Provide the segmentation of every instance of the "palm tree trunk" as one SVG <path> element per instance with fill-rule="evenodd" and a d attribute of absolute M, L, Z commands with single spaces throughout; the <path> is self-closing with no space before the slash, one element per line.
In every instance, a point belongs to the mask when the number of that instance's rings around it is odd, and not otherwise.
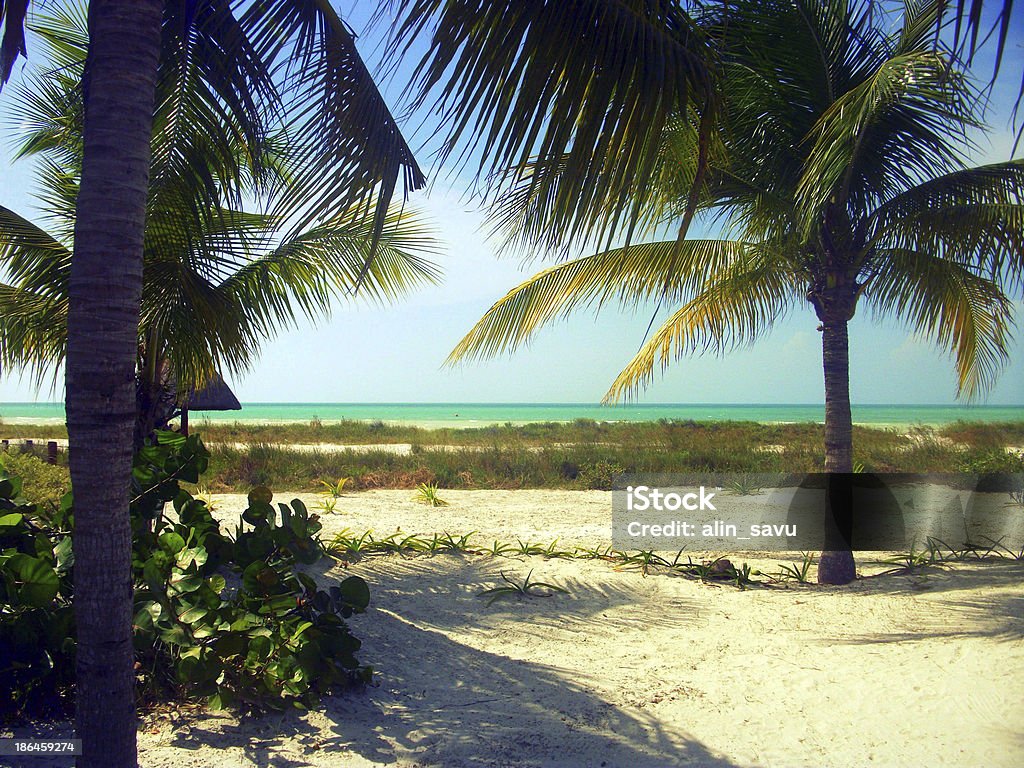
<path fill-rule="evenodd" d="M 823 362 L 825 385 L 825 469 L 827 474 L 825 546 L 819 560 L 818 583 L 847 584 L 855 578 L 855 565 L 849 544 L 852 519 L 852 420 L 849 391 L 849 369 L 848 316 L 845 311 L 837 317 L 823 319 L 822 328 Z"/>
<path fill-rule="evenodd" d="M 134 768 L 137 764 L 132 629 L 131 528 L 127 509 L 135 409 L 134 379 L 142 276 L 142 254 L 155 84 L 160 46 L 162 0 L 91 0 L 88 15 L 90 41 L 85 83 L 84 161 L 76 215 L 75 243 L 70 280 L 66 374 L 66 402 L 70 450 L 70 467 L 75 499 L 74 570 L 77 635 L 77 732 L 84 745 L 78 768 Z"/>

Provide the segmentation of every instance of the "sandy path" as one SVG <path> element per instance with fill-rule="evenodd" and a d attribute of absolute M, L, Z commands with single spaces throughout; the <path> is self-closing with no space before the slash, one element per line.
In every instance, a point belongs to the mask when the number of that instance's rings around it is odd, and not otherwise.
<path fill-rule="evenodd" d="M 371 582 L 373 606 L 351 623 L 364 644 L 360 657 L 378 669 L 378 687 L 329 700 L 315 713 L 238 719 L 224 715 L 181 715 L 149 725 L 140 734 L 140 765 L 156 768 L 204 766 L 447 766 L 753 766 L 1020 766 L 1024 760 L 1024 564 L 1000 561 L 864 579 L 844 589 L 801 586 L 739 590 L 669 576 L 616 569 L 604 562 L 440 555 L 433 557 L 369 557 L 345 569 L 323 562 L 319 577 L 328 582 L 354 572 Z M 542 491 L 446 491 L 451 507 L 432 509 L 412 502 L 408 491 L 374 491 L 343 496 L 338 506 L 346 513 L 325 517 L 325 534 L 342 529 L 417 532 L 482 530 L 481 543 L 493 537 L 601 545 L 607 536 L 610 501 L 604 492 Z M 534 577 L 564 586 L 571 594 L 487 604 L 476 593 L 498 583 L 500 570 L 522 579 L 533 568 Z M 220 512 L 230 516 L 243 500 L 219 496 Z M 880 570 L 864 563 L 865 574 Z"/>

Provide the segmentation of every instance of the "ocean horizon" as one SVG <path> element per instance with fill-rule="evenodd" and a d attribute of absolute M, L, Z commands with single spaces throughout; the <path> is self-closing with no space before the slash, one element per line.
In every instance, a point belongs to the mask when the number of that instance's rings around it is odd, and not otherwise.
<path fill-rule="evenodd" d="M 666 404 L 660 403 L 607 406 L 591 403 L 244 403 L 239 411 L 190 411 L 190 423 L 212 422 L 283 423 L 359 421 L 421 426 L 426 428 L 459 427 L 471 428 L 510 423 L 516 425 L 541 422 L 569 422 L 579 419 L 634 422 L 655 421 L 660 419 L 701 421 L 753 421 L 766 423 L 819 422 L 824 421 L 824 406 L 820 404 Z M 940 426 L 957 421 L 1001 422 L 1024 421 L 1024 405 L 948 405 L 867 404 L 852 406 L 853 418 L 856 424 L 880 426 L 904 426 L 911 425 Z M 0 403 L 0 421 L 6 424 L 44 424 L 63 423 L 65 419 L 63 403 Z"/>

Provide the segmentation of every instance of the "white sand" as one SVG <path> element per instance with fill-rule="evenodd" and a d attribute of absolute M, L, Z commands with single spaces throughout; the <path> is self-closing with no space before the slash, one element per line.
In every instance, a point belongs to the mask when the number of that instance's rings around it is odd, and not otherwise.
<path fill-rule="evenodd" d="M 351 622 L 364 644 L 360 657 L 378 669 L 378 686 L 327 701 L 315 713 L 243 718 L 189 712 L 151 721 L 140 734 L 140 765 L 156 768 L 203 766 L 447 766 L 869 766 L 1024 766 L 1024 564 L 1009 562 L 963 565 L 896 576 L 869 576 L 882 568 L 861 563 L 866 578 L 846 587 L 798 586 L 738 590 L 661 574 L 644 575 L 597 561 L 440 555 L 412 557 L 368 557 L 346 569 L 323 562 L 320 572 L 325 581 L 356 572 L 371 582 L 372 608 Z M 412 502 L 409 491 L 371 491 L 343 496 L 337 507 L 345 513 L 326 517 L 326 535 L 347 527 L 380 533 L 481 530 L 480 545 L 498 539 L 604 546 L 609 542 L 610 493 L 563 491 L 443 491 L 452 506 L 432 509 Z M 564 586 L 571 594 L 496 602 L 490 607 L 476 593 L 499 583 L 501 570 L 522 580 L 532 568 L 535 578 Z M 241 496 L 218 497 L 220 512 L 229 516 L 244 505 Z"/>

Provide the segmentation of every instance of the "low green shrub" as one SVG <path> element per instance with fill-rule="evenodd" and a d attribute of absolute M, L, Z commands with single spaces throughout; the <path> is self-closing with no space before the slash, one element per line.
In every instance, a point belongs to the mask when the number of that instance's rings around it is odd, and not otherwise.
<path fill-rule="evenodd" d="M 43 522 L 37 514 L 37 508 L 21 495 L 22 482 L 0 470 L 0 682 L 0 722 L 20 713 L 37 717 L 57 716 L 67 711 L 73 679 L 74 653 L 71 571 L 73 559 L 68 533 Z M 52 516 L 67 524 L 69 497 L 64 507 Z"/>
<path fill-rule="evenodd" d="M 140 695 L 147 701 L 171 698 L 202 699 L 211 707 L 267 708 L 310 707 L 324 694 L 354 682 L 369 680 L 373 670 L 358 661 L 359 640 L 351 633 L 345 620 L 367 608 L 370 593 L 364 580 L 352 576 L 325 591 L 296 566 L 313 563 L 323 555 L 319 520 L 298 500 L 272 507 L 269 489 L 255 489 L 232 535 L 222 530 L 206 503 L 182 489 L 181 483 L 197 483 L 210 458 L 199 438 L 160 432 L 157 442 L 142 449 L 134 459 L 132 484 L 133 568 L 135 585 L 134 634 Z M 74 669 L 74 627 L 70 584 L 72 515 L 70 494 L 56 513 L 44 519 L 20 494 L 19 481 L 0 478 L 0 676 L 11 689 L 0 705 L 4 718 L 38 711 L 53 702 L 67 703 Z"/>

